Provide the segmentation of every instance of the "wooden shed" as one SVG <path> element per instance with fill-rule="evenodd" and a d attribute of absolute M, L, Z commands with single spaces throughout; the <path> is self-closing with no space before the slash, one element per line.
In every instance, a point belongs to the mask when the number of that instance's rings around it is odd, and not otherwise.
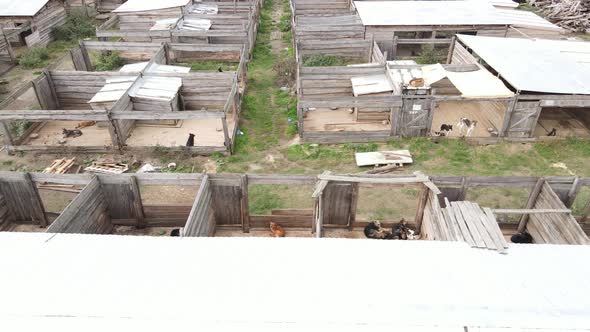
<path fill-rule="evenodd" d="M 5 34 L 10 42 L 30 47 L 37 46 L 45 46 L 53 39 L 52 32 L 53 28 L 64 23 L 66 18 L 66 10 L 63 0 L 34 0 L 22 1 L 2 0 L 0 3 L 0 26 L 2 26 Z"/>
<path fill-rule="evenodd" d="M 531 12 L 497 8 L 485 1 L 385 1 L 355 1 L 356 14 L 361 18 L 365 36 L 373 36 L 384 52 L 388 51 L 389 59 L 395 59 L 395 55 L 414 55 L 420 52 L 420 39 L 449 38 L 457 33 L 509 37 L 543 37 L 560 38 L 564 30 Z M 400 41 L 405 38 L 403 47 Z"/>
<path fill-rule="evenodd" d="M 459 35 L 455 44 L 452 59 L 452 63 L 481 63 L 493 73 L 499 76 L 503 81 L 516 95 L 517 100 L 508 111 L 504 130 L 507 136 L 529 138 L 546 136 L 555 128 L 557 137 L 590 137 L 590 71 L 587 64 L 590 59 L 590 42 L 572 40 L 564 41 L 540 39 L 523 39 Z"/>

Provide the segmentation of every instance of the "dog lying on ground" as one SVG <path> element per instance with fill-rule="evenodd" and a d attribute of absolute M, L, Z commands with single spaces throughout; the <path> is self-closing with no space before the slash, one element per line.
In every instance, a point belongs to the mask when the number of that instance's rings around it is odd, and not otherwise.
<path fill-rule="evenodd" d="M 364 233 L 367 238 L 376 239 L 392 239 L 393 237 L 391 232 L 384 229 L 381 225 L 379 221 L 371 221 L 364 229 Z"/>
<path fill-rule="evenodd" d="M 96 122 L 94 121 L 83 121 L 85 122 L 80 122 L 76 127 L 76 129 L 80 129 L 92 126 L 96 124 Z"/>
<path fill-rule="evenodd" d="M 285 232 L 284 228 L 277 223 L 273 222 L 270 222 L 270 229 L 273 236 L 274 237 L 285 237 Z"/>
<path fill-rule="evenodd" d="M 519 233 L 512 235 L 511 240 L 512 243 L 531 243 L 533 242 L 533 238 L 532 237 L 529 233 L 525 231 L 526 232 Z"/>
<path fill-rule="evenodd" d="M 62 134 L 63 132 L 63 138 L 67 138 L 71 137 L 74 138 L 82 136 L 82 131 L 78 129 L 69 130 L 64 128 Z"/>

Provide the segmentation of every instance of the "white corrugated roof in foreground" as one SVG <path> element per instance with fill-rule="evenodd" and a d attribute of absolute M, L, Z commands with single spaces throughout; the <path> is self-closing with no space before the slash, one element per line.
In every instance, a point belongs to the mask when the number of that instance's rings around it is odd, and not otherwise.
<path fill-rule="evenodd" d="M 185 6 L 191 2 L 191 0 L 129 0 L 123 4 L 113 11 L 114 13 L 133 12 L 146 11 L 164 9 Z"/>
<path fill-rule="evenodd" d="M 0 233 L 0 265 L 3 271 L 0 275 L 0 320 L 5 331 L 16 331 L 7 324 L 13 324 L 21 329 L 36 323 L 46 331 L 60 330 L 85 321 L 88 326 L 117 331 L 127 326 L 144 331 L 159 324 L 191 330 L 256 331 L 313 329 L 324 331 L 463 331 L 462 326 L 527 328 L 566 329 L 587 329 L 590 325 L 590 264 L 590 246 L 542 245 L 512 245 L 505 256 L 493 251 L 473 249 L 464 243 L 424 241 L 380 241 L 361 239 L 267 238 L 188 238 L 94 235 Z M 400 326 L 437 326 L 437 329 L 399 329 Z"/>
<path fill-rule="evenodd" d="M 508 13 L 516 11 L 495 8 L 487 2 L 476 1 L 360 1 L 354 1 L 363 25 L 368 26 L 406 26 L 429 25 L 504 25 L 527 26 L 538 27 L 555 30 L 562 29 L 531 12 L 515 13 Z"/>
<path fill-rule="evenodd" d="M 0 16 L 33 16 L 38 13 L 40 9 L 44 7 L 50 0 L 0 0 Z"/>
<path fill-rule="evenodd" d="M 461 35 L 456 36 L 492 67 L 507 81 L 518 90 L 535 92 L 573 94 L 590 94 L 590 42 L 585 42 L 554 40 L 505 38 Z"/>

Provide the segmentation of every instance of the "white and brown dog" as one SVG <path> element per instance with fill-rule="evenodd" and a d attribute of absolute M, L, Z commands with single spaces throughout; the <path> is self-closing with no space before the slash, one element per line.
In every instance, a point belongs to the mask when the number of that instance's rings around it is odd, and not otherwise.
<path fill-rule="evenodd" d="M 459 132 L 461 136 L 465 136 L 467 137 L 471 136 L 472 132 L 473 132 L 477 125 L 477 121 L 468 119 L 466 118 L 461 118 L 458 123 L 457 126 L 459 128 Z"/>

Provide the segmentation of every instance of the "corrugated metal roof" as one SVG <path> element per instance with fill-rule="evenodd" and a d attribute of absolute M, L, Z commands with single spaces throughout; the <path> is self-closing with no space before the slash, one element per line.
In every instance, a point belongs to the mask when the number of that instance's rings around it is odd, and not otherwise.
<path fill-rule="evenodd" d="M 585 42 L 553 40 L 505 38 L 476 36 L 458 35 L 459 39 L 463 42 L 498 72 L 516 89 L 523 91 L 570 94 L 590 94 L 590 42 Z"/>
<path fill-rule="evenodd" d="M 191 0 L 128 0 L 126 2 L 114 10 L 112 11 L 116 13 L 146 11 L 164 9 L 185 6 L 191 2 Z"/>
<path fill-rule="evenodd" d="M 401 326 L 552 328 L 557 329 L 584 329 L 590 326 L 590 264 L 590 246 L 512 245 L 507 255 L 499 255 L 494 251 L 472 249 L 466 244 L 457 242 L 274 238 L 186 238 L 94 235 L 0 233 L 0 265 L 3 271 L 0 275 L 0 319 L 5 327 L 7 320 L 24 324 L 34 321 L 47 324 L 85 319 L 91 319 L 94 326 L 123 328 L 114 324 L 126 321 L 123 325 L 144 326 L 163 321 L 176 328 L 180 322 L 188 323 L 191 329 L 225 326 L 235 330 L 245 326 L 258 331 L 257 327 L 297 329 L 308 326 L 325 327 L 331 330 L 392 331 Z"/>
<path fill-rule="evenodd" d="M 534 13 L 529 11 L 508 9 L 501 9 L 497 8 L 496 12 L 513 26 L 516 27 L 522 27 L 538 29 L 542 30 L 559 31 L 563 31 L 563 29 L 539 16 Z"/>
<path fill-rule="evenodd" d="M 0 0 L 0 16 L 33 16 L 50 1 L 48 0 Z"/>
<path fill-rule="evenodd" d="M 365 26 L 408 26 L 431 25 L 508 25 L 533 27 L 561 31 L 560 28 L 531 12 L 519 11 L 496 8 L 487 2 L 476 1 L 355 1 L 355 5 L 362 21 Z"/>

